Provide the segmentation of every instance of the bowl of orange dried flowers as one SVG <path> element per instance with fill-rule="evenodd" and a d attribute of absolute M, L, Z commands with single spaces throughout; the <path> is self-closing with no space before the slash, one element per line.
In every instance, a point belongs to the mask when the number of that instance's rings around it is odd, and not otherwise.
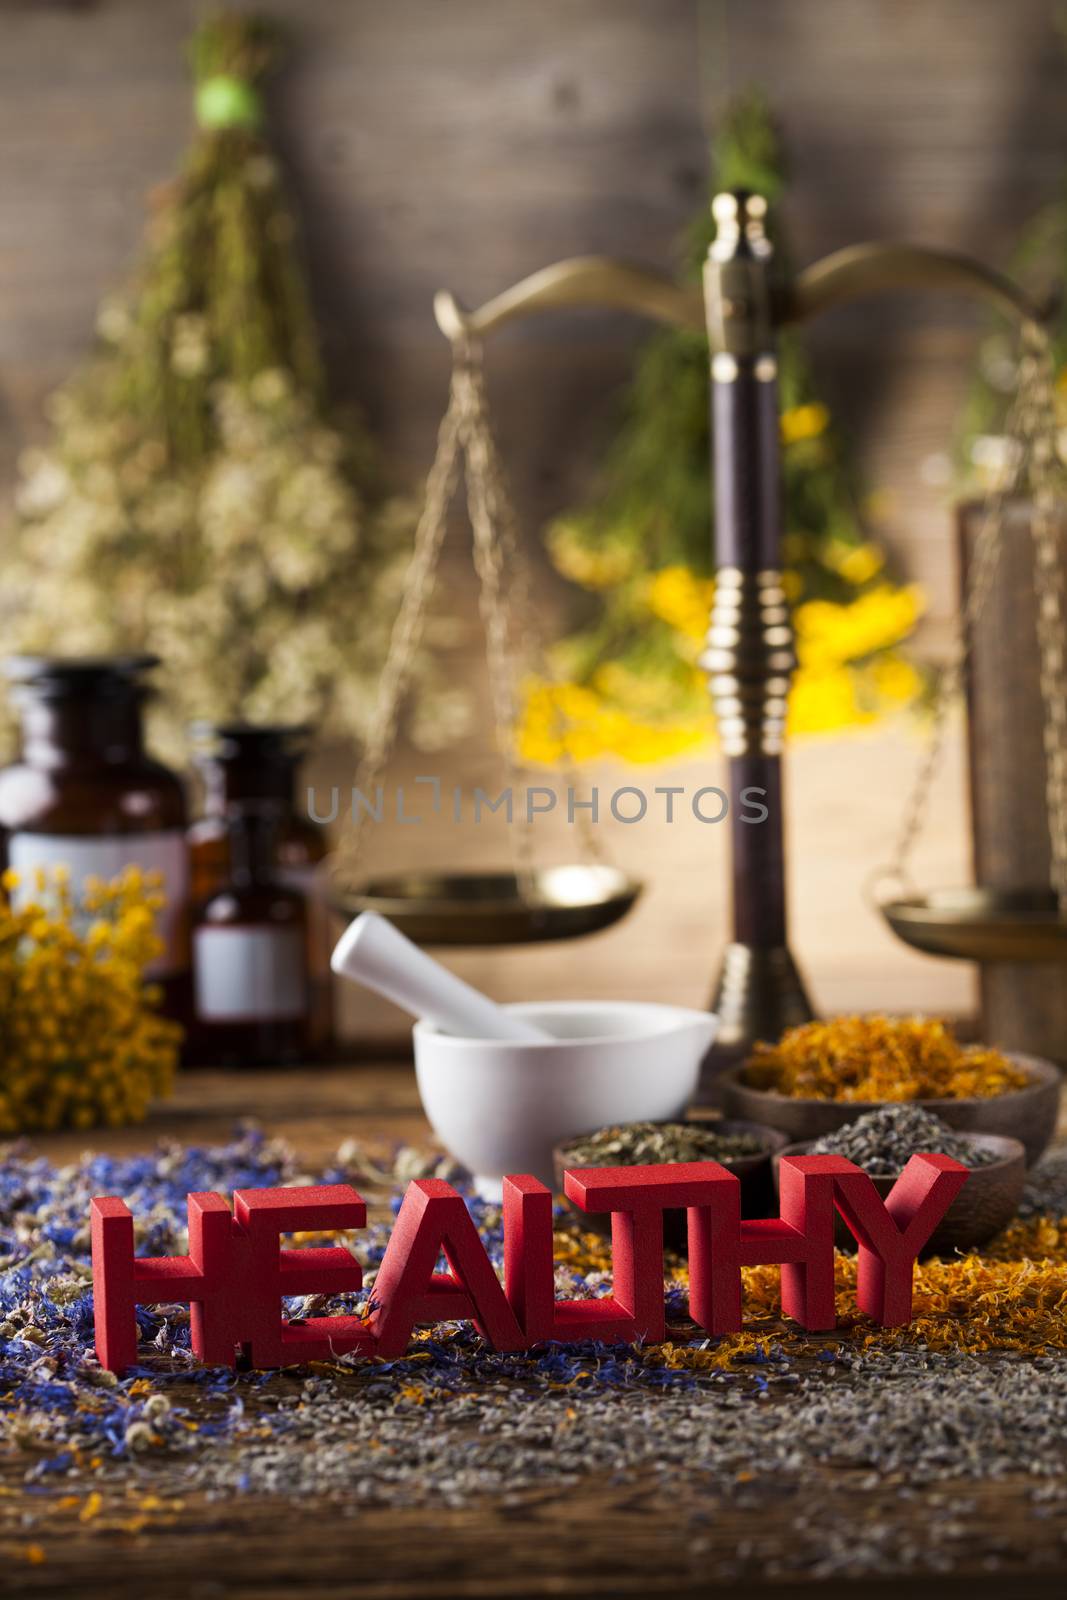
<path fill-rule="evenodd" d="M 1052 1063 L 1031 1057 L 1005 1054 L 985 1046 L 960 1044 L 947 1022 L 919 1017 L 892 1019 L 882 1016 L 844 1016 L 788 1029 L 776 1044 L 759 1043 L 745 1062 L 724 1072 L 718 1080 L 725 1114 L 775 1127 L 795 1142 L 816 1139 L 885 1104 L 916 1101 L 959 1132 L 1015 1137 L 1025 1145 L 1028 1166 L 1036 1161 L 1052 1138 L 1058 1112 L 1062 1074 Z"/>

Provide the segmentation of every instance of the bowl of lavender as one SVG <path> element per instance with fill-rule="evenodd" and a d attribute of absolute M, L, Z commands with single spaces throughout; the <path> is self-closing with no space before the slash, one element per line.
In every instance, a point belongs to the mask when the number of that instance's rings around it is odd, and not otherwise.
<path fill-rule="evenodd" d="M 682 1121 L 638 1122 L 609 1126 L 561 1142 L 553 1149 L 557 1190 L 562 1191 L 564 1171 L 578 1168 L 711 1161 L 718 1162 L 736 1176 L 741 1184 L 741 1206 L 744 1217 L 765 1216 L 774 1208 L 774 1186 L 771 1174 L 771 1158 L 787 1145 L 787 1136 L 772 1128 L 739 1118 Z M 684 1209 L 664 1213 L 664 1240 L 667 1247 L 683 1255 L 687 1250 L 687 1221 Z M 610 1218 L 603 1214 L 576 1211 L 575 1215 L 594 1232 L 610 1231 Z"/>
<path fill-rule="evenodd" d="M 985 1243 L 1011 1221 L 1018 1211 L 1026 1175 L 1026 1148 L 1020 1140 L 1000 1135 L 958 1132 L 920 1104 L 905 1102 L 882 1106 L 815 1140 L 789 1144 L 774 1154 L 772 1164 L 776 1188 L 783 1155 L 840 1154 L 866 1171 L 883 1197 L 888 1194 L 913 1153 L 942 1153 L 970 1168 L 970 1176 L 927 1244 L 924 1254 L 934 1255 L 972 1248 Z M 840 1248 L 855 1250 L 855 1240 L 840 1217 L 837 1221 L 836 1241 Z"/>

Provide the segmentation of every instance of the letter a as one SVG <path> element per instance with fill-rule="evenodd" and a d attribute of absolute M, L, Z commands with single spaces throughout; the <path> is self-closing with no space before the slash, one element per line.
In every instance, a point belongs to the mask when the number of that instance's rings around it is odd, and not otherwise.
<path fill-rule="evenodd" d="M 471 1319 L 496 1350 L 520 1350 L 526 1342 L 461 1195 L 443 1180 L 423 1179 L 410 1182 L 370 1296 L 375 1309 L 371 1320 L 379 1356 L 391 1358 L 404 1354 L 415 1323 Z M 451 1272 L 438 1275 L 434 1269 L 442 1250 Z"/>

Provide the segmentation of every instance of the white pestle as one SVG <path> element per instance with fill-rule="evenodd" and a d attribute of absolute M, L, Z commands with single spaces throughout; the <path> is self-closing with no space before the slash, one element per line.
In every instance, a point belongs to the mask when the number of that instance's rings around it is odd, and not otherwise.
<path fill-rule="evenodd" d="M 368 910 L 357 917 L 340 937 L 331 957 L 332 971 L 376 991 L 412 1015 L 458 1037 L 518 1042 L 550 1042 L 554 1036 L 498 1005 L 433 960 L 381 915 Z"/>

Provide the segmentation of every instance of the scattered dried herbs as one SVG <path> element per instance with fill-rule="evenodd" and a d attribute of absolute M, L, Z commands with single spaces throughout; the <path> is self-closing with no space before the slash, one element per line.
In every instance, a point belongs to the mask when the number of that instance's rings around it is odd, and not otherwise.
<path fill-rule="evenodd" d="M 610 1126 L 568 1143 L 565 1150 L 567 1165 L 575 1166 L 633 1165 L 709 1161 L 725 1162 L 761 1154 L 766 1147 L 757 1136 L 749 1133 L 719 1131 L 714 1124 L 636 1122 L 630 1124 Z"/>
<path fill-rule="evenodd" d="M 845 1016 L 822 1022 L 812 1022 L 786 1031 L 777 1044 L 758 1043 L 744 1070 L 744 1080 L 750 1087 L 794 1097 L 866 1102 L 980 1098 L 996 1096 L 1027 1086 L 1028 1075 L 1000 1052 L 983 1046 L 961 1046 L 949 1025 L 936 1019 L 911 1018 L 893 1019 L 883 1016 Z"/>
<path fill-rule="evenodd" d="M 91 1154 L 60 1168 L 15 1148 L 0 1151 L 0 1422 L 7 1450 L 22 1460 L 27 1488 L 16 1509 L 27 1561 L 43 1561 L 65 1536 L 60 1511 L 77 1498 L 77 1520 L 172 1537 L 172 1510 L 191 1487 L 210 1496 L 259 1493 L 336 1506 L 342 1515 L 369 1506 L 471 1505 L 547 1486 L 556 1492 L 593 1474 L 679 1497 L 694 1492 L 702 1508 L 757 1507 L 793 1495 L 799 1512 L 789 1562 L 812 1574 L 906 1571 L 917 1563 L 946 1570 L 974 1552 L 947 1535 L 944 1515 L 907 1521 L 918 1487 L 943 1484 L 945 1494 L 967 1494 L 966 1485 L 1027 1474 L 1033 1519 L 1067 1512 L 1067 1217 L 1062 1214 L 1063 1154 L 1047 1157 L 1027 1184 L 1028 1219 L 1014 1224 L 981 1254 L 918 1263 L 913 1324 L 900 1329 L 876 1329 L 856 1310 L 854 1257 L 836 1257 L 838 1328 L 827 1335 L 810 1334 L 781 1318 L 777 1266 L 743 1269 L 745 1332 L 717 1341 L 688 1321 L 685 1269 L 666 1273 L 670 1341 L 658 1345 L 548 1344 L 517 1353 L 492 1352 L 469 1323 L 445 1323 L 418 1331 L 406 1356 L 390 1363 L 350 1358 L 280 1373 L 204 1369 L 192 1362 L 185 1306 L 144 1307 L 139 1315 L 145 1364 L 120 1380 L 100 1371 L 92 1353 L 92 1299 L 86 1214 L 92 1193 L 124 1194 L 138 1219 L 138 1249 L 149 1255 L 183 1250 L 186 1191 L 291 1183 L 381 1180 L 392 1189 L 420 1172 L 440 1171 L 440 1157 L 402 1149 L 390 1171 L 348 1141 L 324 1173 L 306 1173 L 286 1146 L 251 1130 L 219 1149 L 164 1145 L 150 1153 L 117 1158 Z M 555 1239 L 557 1296 L 610 1294 L 610 1245 L 562 1220 Z M 832 1522 L 809 1515 L 813 1473 L 845 1469 L 857 1498 L 837 1504 Z M 467 1204 L 495 1264 L 502 1258 L 501 1210 L 470 1195 Z M 354 1236 L 369 1286 L 391 1228 L 382 1220 Z M 289 1314 L 310 1314 L 313 1307 L 296 1298 Z M 341 1298 L 315 1310 L 340 1311 Z"/>
<path fill-rule="evenodd" d="M 811 1147 L 810 1154 L 836 1154 L 852 1161 L 872 1175 L 895 1176 L 901 1171 L 912 1155 L 919 1153 L 941 1153 L 972 1169 L 1004 1159 L 999 1152 L 951 1129 L 937 1116 L 922 1106 L 911 1103 L 883 1107 L 863 1115 L 853 1122 L 820 1138 Z"/>

